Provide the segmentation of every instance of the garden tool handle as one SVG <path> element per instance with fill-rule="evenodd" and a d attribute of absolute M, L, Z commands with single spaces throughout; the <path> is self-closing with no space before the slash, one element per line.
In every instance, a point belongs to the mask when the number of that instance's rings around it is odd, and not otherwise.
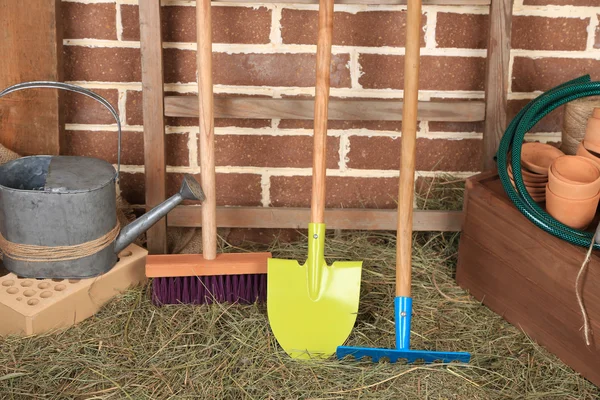
<path fill-rule="evenodd" d="M 414 183 L 416 150 L 417 115 L 418 111 L 418 87 L 419 77 L 421 18 L 421 0 L 408 0 L 404 84 L 404 97 L 403 106 L 401 159 L 399 191 L 398 225 L 397 230 L 398 239 L 396 261 L 396 296 L 403 297 L 410 297 L 411 290 L 412 240 Z"/>
<path fill-rule="evenodd" d="M 319 16 L 316 67 L 316 85 L 314 119 L 313 177 L 312 184 L 311 223 L 324 223 L 326 166 L 326 147 L 330 82 L 331 49 L 332 45 L 333 17 L 334 0 L 319 0 Z"/>
<path fill-rule="evenodd" d="M 46 88 L 59 89 L 81 94 L 91 98 L 97 101 L 105 107 L 111 113 L 115 120 L 117 125 L 118 133 L 117 162 L 117 170 L 115 179 L 118 183 L 119 179 L 121 162 L 121 141 L 122 133 L 121 122 L 117 112 L 111 104 L 106 99 L 94 92 L 83 87 L 62 82 L 48 81 L 31 81 L 13 85 L 0 91 L 0 98 L 11 93 L 26 89 L 37 88 Z"/>
<path fill-rule="evenodd" d="M 217 245 L 216 208 L 216 193 L 214 147 L 214 115 L 212 69 L 212 37 L 211 0 L 198 0 L 196 4 L 197 24 L 197 58 L 198 80 L 199 116 L 199 141 L 201 176 L 201 186 L 206 198 L 201 207 L 202 217 L 202 241 L 203 255 L 206 260 L 212 260 L 216 258 Z"/>

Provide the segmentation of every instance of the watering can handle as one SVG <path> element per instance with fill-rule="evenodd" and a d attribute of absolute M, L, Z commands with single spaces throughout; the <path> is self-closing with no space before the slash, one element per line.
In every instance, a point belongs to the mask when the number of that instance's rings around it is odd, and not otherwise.
<path fill-rule="evenodd" d="M 94 92 L 79 86 L 62 82 L 44 81 L 34 81 L 30 82 L 27 82 L 16 84 L 0 91 L 0 98 L 11 93 L 25 89 L 36 88 L 52 88 L 65 90 L 85 95 L 97 101 L 109 110 L 115 119 L 118 129 L 118 144 L 117 167 L 116 181 L 118 182 L 119 178 L 121 162 L 121 138 L 122 134 L 121 123 L 117 112 L 107 100 Z"/>

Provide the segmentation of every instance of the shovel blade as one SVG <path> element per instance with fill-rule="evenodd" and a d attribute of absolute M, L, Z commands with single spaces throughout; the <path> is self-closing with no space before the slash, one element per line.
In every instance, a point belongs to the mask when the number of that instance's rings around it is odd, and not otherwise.
<path fill-rule="evenodd" d="M 373 362 L 378 362 L 383 358 L 387 358 L 391 363 L 395 363 L 404 359 L 409 364 L 415 363 L 416 361 L 421 360 L 425 363 L 433 363 L 437 361 L 444 363 L 450 363 L 456 361 L 466 363 L 470 362 L 470 353 L 464 352 L 445 352 L 421 350 L 407 350 L 389 349 L 367 348 L 340 346 L 337 350 L 337 356 L 340 360 L 349 355 L 359 360 L 365 357 L 370 357 Z"/>
<path fill-rule="evenodd" d="M 293 358 L 303 359 L 316 358 L 326 358 L 336 353 L 336 348 L 345 342 L 352 330 L 356 320 L 359 302 L 362 262 L 336 262 L 328 267 L 323 259 L 317 282 L 308 278 L 309 263 L 302 265 L 292 260 L 268 259 L 267 305 L 269 321 L 272 330 L 280 346 Z"/>

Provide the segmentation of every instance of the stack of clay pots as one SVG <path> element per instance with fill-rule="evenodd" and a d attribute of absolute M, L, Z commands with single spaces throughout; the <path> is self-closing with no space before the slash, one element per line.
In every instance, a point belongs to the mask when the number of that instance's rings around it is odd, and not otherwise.
<path fill-rule="evenodd" d="M 526 187 L 527 191 L 534 201 L 538 202 L 542 202 L 546 200 L 546 186 L 548 182 L 549 167 L 556 158 L 564 155 L 564 153 L 553 146 L 546 144 L 534 142 L 535 143 L 524 143 L 521 150 L 521 172 L 524 183 Z M 515 185 L 512 171 L 512 167 L 509 162 L 508 169 L 508 173 L 512 183 Z"/>
<path fill-rule="evenodd" d="M 557 158 L 553 161 L 549 169 L 549 180 L 546 189 L 546 207 L 549 214 L 562 223 L 574 229 L 586 229 L 594 218 L 600 199 L 600 166 L 595 162 L 585 157 L 565 155 Z"/>
<path fill-rule="evenodd" d="M 585 157 L 594 161 L 600 165 L 600 108 L 595 108 L 592 116 L 588 120 L 584 140 L 580 143 L 576 154 L 579 156 Z"/>

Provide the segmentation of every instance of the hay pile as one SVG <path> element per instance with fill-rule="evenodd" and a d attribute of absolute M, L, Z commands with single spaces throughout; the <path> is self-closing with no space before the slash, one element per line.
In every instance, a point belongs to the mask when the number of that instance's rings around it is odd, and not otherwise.
<path fill-rule="evenodd" d="M 265 306 L 234 306 L 230 305 L 154 307 L 150 302 L 148 287 L 132 290 L 109 303 L 97 316 L 61 333 L 24 339 L 12 337 L 0 340 L 0 399 L 60 398 L 129 399 L 409 399 L 497 399 L 504 398 L 579 399 L 598 398 L 600 391 L 489 310 L 476 302 L 454 284 L 453 274 L 458 238 L 457 234 L 420 234 L 415 236 L 414 261 L 414 311 L 412 348 L 469 351 L 473 353 L 472 363 L 467 365 L 406 365 L 349 361 L 299 362 L 289 359 L 279 348 L 269 329 Z M 394 263 L 395 238 L 392 233 L 350 233 L 328 238 L 326 252 L 331 259 L 365 260 L 359 321 L 349 341 L 351 345 L 390 347 L 394 345 L 393 329 Z M 306 254 L 305 242 L 291 244 L 275 243 L 271 249 L 276 256 L 301 260 Z"/>

